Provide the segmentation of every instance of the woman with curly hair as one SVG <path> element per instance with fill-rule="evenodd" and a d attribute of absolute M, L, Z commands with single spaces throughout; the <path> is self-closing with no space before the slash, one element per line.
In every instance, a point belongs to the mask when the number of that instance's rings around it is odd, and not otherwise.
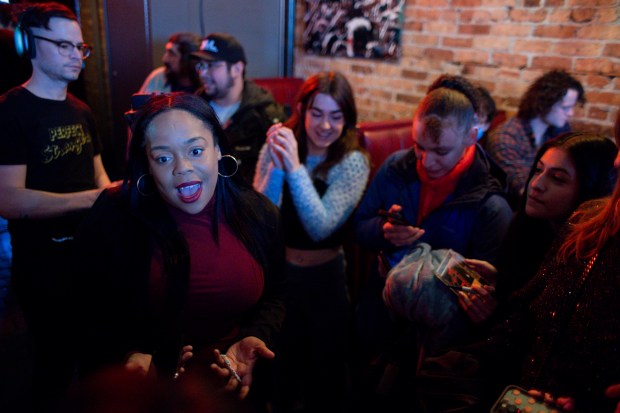
<path fill-rule="evenodd" d="M 525 184 L 537 150 L 547 141 L 561 133 L 570 131 L 569 119 L 574 115 L 574 109 L 576 105 L 585 103 L 584 89 L 580 82 L 569 74 L 560 70 L 553 70 L 546 73 L 539 78 L 530 86 L 521 100 L 517 115 L 502 124 L 487 138 L 486 147 L 489 154 L 508 175 L 509 191 L 511 195 L 511 203 L 514 208 L 517 204 L 518 198 L 522 195 Z"/>

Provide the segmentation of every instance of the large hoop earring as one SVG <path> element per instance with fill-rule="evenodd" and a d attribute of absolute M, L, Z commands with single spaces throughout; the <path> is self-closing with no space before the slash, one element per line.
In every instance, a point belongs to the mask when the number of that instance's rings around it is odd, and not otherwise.
<path fill-rule="evenodd" d="M 218 170 L 218 175 L 224 178 L 228 178 L 234 176 L 237 172 L 239 168 L 239 162 L 234 156 L 227 154 L 222 156 L 220 160 L 222 163 L 222 167 L 224 163 L 224 158 L 228 158 L 232 160 L 233 163 L 234 161 L 235 168 L 233 172 L 229 174 L 223 174 Z M 223 168 L 225 172 L 229 168 Z"/>
<path fill-rule="evenodd" d="M 145 180 L 148 179 L 152 176 L 149 174 L 144 174 L 140 176 L 136 182 L 136 188 L 139 194 L 145 197 L 149 197 L 155 195 L 156 190 L 152 188 L 151 191 L 148 191 L 148 185 L 149 187 L 148 181 Z"/>

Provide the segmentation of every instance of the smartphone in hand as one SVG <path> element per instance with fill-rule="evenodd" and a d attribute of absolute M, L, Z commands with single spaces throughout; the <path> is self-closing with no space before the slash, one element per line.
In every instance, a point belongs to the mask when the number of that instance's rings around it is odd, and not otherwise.
<path fill-rule="evenodd" d="M 509 385 L 504 390 L 492 408 L 490 413 L 526 412 L 555 413 L 567 413 L 566 410 L 561 409 L 557 406 L 545 400 L 544 397 L 532 395 L 523 388 L 513 385 Z"/>
<path fill-rule="evenodd" d="M 433 271 L 434 275 L 454 292 L 458 296 L 458 291 L 468 292 L 472 292 L 472 286 L 481 286 L 485 284 L 484 279 L 474 270 L 464 263 L 464 257 L 450 248 L 437 267 Z"/>
<path fill-rule="evenodd" d="M 397 225 L 410 226 L 414 226 L 406 220 L 400 213 L 389 212 L 385 210 L 382 209 L 378 211 L 379 215 L 385 218 L 391 223 Z"/>

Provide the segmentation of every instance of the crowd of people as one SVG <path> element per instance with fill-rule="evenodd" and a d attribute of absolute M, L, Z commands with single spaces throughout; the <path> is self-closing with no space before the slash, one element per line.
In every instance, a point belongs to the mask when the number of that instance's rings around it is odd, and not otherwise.
<path fill-rule="evenodd" d="M 130 396 L 137 411 L 214 411 L 295 413 L 364 411 L 487 412 L 507 385 L 519 385 L 555 408 L 570 412 L 614 412 L 620 395 L 620 301 L 617 293 L 620 222 L 620 109 L 617 115 L 613 138 L 569 127 L 575 106 L 585 102 L 585 91 L 577 79 L 564 71 L 551 70 L 534 81 L 521 100 L 518 113 L 490 131 L 497 108 L 488 90 L 462 76 L 445 74 L 434 79 L 412 116 L 412 147 L 390 154 L 369 182 L 372 159 L 357 138 L 358 117 L 353 87 L 341 72 L 319 72 L 305 79 L 289 117 L 271 93 L 246 78 L 247 59 L 242 44 L 228 33 L 211 33 L 201 40 L 192 33 L 174 33 L 169 39 L 161 62 L 137 92 L 150 95 L 130 118 L 131 137 L 123 180 L 111 183 L 101 159 L 102 148 L 91 109 L 68 91 L 91 52 L 74 12 L 55 2 L 23 8 L 14 26 L 15 54 L 32 63 L 29 77 L 0 95 L 0 216 L 7 220 L 11 241 L 11 289 L 32 335 L 34 364 L 29 412 L 111 411 Z M 353 242 L 375 254 L 370 273 L 352 302 L 344 244 Z M 476 284 L 447 286 L 436 276 L 446 257 L 459 257 L 458 267 L 476 275 Z"/>

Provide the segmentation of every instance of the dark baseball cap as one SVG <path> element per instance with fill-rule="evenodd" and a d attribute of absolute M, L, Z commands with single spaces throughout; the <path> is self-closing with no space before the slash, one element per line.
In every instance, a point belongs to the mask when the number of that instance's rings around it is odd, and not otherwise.
<path fill-rule="evenodd" d="M 222 33 L 213 33 L 206 36 L 202 41 L 198 51 L 191 53 L 191 56 L 208 61 L 225 61 L 231 63 L 235 63 L 239 61 L 247 63 L 243 47 L 241 45 L 233 36 Z"/>

